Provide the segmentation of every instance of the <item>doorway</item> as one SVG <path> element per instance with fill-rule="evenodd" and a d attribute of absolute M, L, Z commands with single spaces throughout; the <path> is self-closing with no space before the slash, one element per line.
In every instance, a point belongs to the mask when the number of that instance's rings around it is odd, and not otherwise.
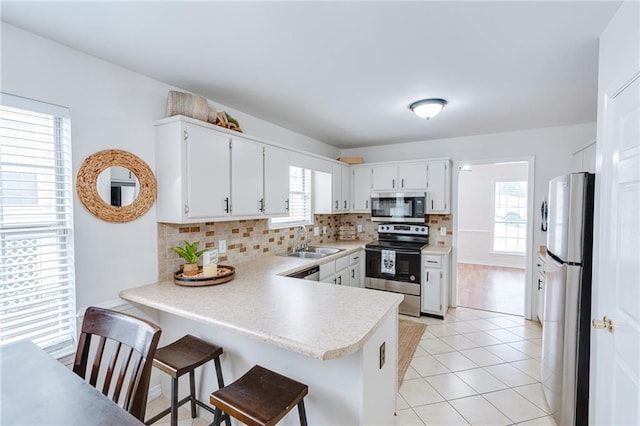
<path fill-rule="evenodd" d="M 456 301 L 457 306 L 525 316 L 528 236 L 529 208 L 529 161 L 512 161 L 465 164 L 458 168 L 457 213 L 457 261 L 455 266 L 457 278 Z"/>

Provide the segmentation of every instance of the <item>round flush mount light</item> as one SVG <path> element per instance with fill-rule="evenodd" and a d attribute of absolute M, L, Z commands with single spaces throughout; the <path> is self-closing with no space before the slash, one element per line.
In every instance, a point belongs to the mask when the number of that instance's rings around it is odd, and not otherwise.
<path fill-rule="evenodd" d="M 447 103 L 447 101 L 443 99 L 435 98 L 426 99 L 414 102 L 410 105 L 410 109 L 419 117 L 427 120 L 439 114 L 444 107 Z"/>

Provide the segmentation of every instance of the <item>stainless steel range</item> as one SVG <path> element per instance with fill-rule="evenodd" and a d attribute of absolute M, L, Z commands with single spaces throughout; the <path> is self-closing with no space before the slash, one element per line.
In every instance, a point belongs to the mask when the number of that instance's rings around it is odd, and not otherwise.
<path fill-rule="evenodd" d="M 399 293 L 404 295 L 404 299 L 399 308 L 400 313 L 415 316 L 420 316 L 421 306 L 421 250 L 428 242 L 428 227 L 424 224 L 380 224 L 378 228 L 378 241 L 373 242 L 366 245 L 366 263 L 365 286 L 367 288 Z"/>

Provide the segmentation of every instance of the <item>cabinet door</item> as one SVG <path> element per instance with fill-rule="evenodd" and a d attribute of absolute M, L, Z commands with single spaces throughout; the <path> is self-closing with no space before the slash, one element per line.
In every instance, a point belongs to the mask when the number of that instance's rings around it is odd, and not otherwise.
<path fill-rule="evenodd" d="M 449 213 L 450 209 L 450 181 L 449 160 L 430 162 L 427 165 L 427 213 Z"/>
<path fill-rule="evenodd" d="M 373 168 L 372 181 L 373 190 L 376 191 L 390 190 L 394 190 L 398 189 L 398 185 L 397 178 L 398 170 L 397 166 L 377 166 Z"/>
<path fill-rule="evenodd" d="M 442 282 L 441 271 L 440 269 L 435 269 L 425 268 L 424 271 L 421 300 L 421 304 L 422 312 L 426 312 L 440 314 L 441 312 L 441 286 Z"/>
<path fill-rule="evenodd" d="M 134 175 L 128 168 L 119 166 L 110 166 L 110 175 L 111 181 L 122 182 L 134 182 Z"/>
<path fill-rule="evenodd" d="M 288 215 L 289 186 L 289 162 L 288 151 L 273 146 L 265 145 L 264 150 L 264 213 L 268 215 Z"/>
<path fill-rule="evenodd" d="M 349 286 L 350 284 L 350 275 L 349 268 L 336 272 L 335 279 L 335 284 Z"/>
<path fill-rule="evenodd" d="M 341 166 L 341 203 L 340 207 L 342 211 L 349 211 L 351 208 L 351 171 L 349 166 Z"/>
<path fill-rule="evenodd" d="M 362 283 L 361 274 L 361 267 L 360 263 L 359 263 L 349 267 L 349 285 L 353 287 L 363 287 Z"/>
<path fill-rule="evenodd" d="M 233 138 L 232 143 L 231 188 L 232 200 L 232 208 L 231 213 L 235 216 L 256 216 L 262 214 L 261 210 L 263 194 L 263 145 L 258 143 L 242 139 Z"/>
<path fill-rule="evenodd" d="M 412 165 L 400 165 L 398 169 L 398 173 L 400 189 L 407 190 L 414 190 L 421 189 L 423 190 L 427 188 L 427 172 L 425 164 Z"/>
<path fill-rule="evenodd" d="M 332 204 L 331 206 L 332 212 L 340 212 L 344 210 L 342 202 L 342 166 L 335 164 L 332 167 Z"/>
<path fill-rule="evenodd" d="M 186 169 L 183 173 L 186 177 L 186 198 L 185 213 L 188 218 L 209 218 L 225 216 L 229 213 L 227 209 L 230 195 L 230 167 L 229 138 L 215 133 L 203 127 L 192 125 L 185 125 L 183 135 L 186 147 Z"/>
<path fill-rule="evenodd" d="M 372 180 L 372 167 L 358 167 L 352 169 L 352 210 L 355 211 L 370 212 L 370 199 Z"/>

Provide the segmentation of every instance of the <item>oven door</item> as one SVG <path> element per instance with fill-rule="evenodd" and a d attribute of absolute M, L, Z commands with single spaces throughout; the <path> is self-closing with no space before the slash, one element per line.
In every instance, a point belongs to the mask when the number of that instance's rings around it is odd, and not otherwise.
<path fill-rule="evenodd" d="M 390 222 L 413 223 L 424 223 L 425 219 L 425 211 L 426 193 L 372 193 L 371 200 L 371 217 L 373 222 Z"/>
<path fill-rule="evenodd" d="M 420 253 L 413 250 L 396 249 L 376 247 L 368 247 L 365 249 L 366 255 L 366 277 L 391 281 L 395 281 L 411 283 L 421 283 L 421 257 Z M 390 251 L 395 253 L 395 261 L 393 265 L 383 263 L 383 251 Z"/>

